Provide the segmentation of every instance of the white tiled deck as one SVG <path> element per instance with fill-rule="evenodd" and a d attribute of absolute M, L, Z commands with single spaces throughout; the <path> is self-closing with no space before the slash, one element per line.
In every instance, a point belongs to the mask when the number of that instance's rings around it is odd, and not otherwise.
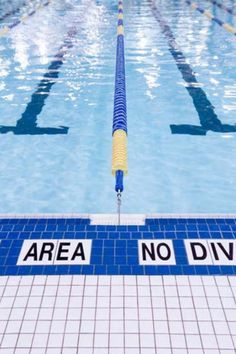
<path fill-rule="evenodd" d="M 0 292 L 1 296 L 0 309 L 0 354 L 7 354 L 47 353 L 54 354 L 60 353 L 99 354 L 119 354 L 123 353 L 132 354 L 170 354 L 198 354 L 203 353 L 210 354 L 234 354 L 236 350 L 236 278 L 223 276 L 79 276 L 75 276 L 34 276 L 0 277 Z"/>

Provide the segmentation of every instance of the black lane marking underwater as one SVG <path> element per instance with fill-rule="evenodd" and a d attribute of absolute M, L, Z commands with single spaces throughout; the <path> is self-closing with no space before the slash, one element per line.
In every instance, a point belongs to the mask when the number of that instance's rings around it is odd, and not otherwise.
<path fill-rule="evenodd" d="M 56 82 L 56 79 L 59 77 L 60 69 L 63 64 L 63 60 L 65 55 L 69 49 L 73 47 L 73 43 L 72 40 L 77 33 L 77 29 L 71 29 L 67 34 L 67 36 L 63 44 L 59 49 L 58 53 L 54 57 L 42 79 L 39 83 L 35 92 L 32 94 L 31 99 L 21 117 L 17 122 L 16 126 L 0 126 L 0 133 L 4 134 L 12 131 L 16 135 L 27 135 L 25 134 L 36 135 L 49 134 L 53 135 L 58 134 L 67 134 L 69 128 L 64 126 L 60 126 L 59 128 L 43 127 L 37 127 L 37 118 L 39 114 L 40 114 L 53 86 Z"/>
<path fill-rule="evenodd" d="M 231 9 L 223 4 L 220 3 L 214 0 L 207 0 L 210 2 L 214 5 L 221 9 L 222 9 L 227 12 L 234 16 L 236 16 L 236 14 L 235 14 L 233 9 Z"/>
<path fill-rule="evenodd" d="M 13 23 L 11 25 L 7 26 L 10 30 L 11 29 L 22 23 L 22 21 L 23 20 L 19 19 L 17 20 Z M 30 13 L 26 14 L 26 17 L 30 17 L 34 15 L 37 12 L 38 8 L 35 8 L 37 9 L 31 11 Z M 47 2 L 42 4 L 43 8 L 44 7 L 48 6 L 50 2 L 48 0 Z"/>
<path fill-rule="evenodd" d="M 28 5 L 28 2 L 23 2 L 20 7 L 19 7 L 15 9 L 13 9 L 4 14 L 5 15 L 0 16 L 0 21 L 2 21 L 6 19 L 6 18 L 15 14 L 21 10 L 21 8 L 26 7 L 24 6 Z"/>
<path fill-rule="evenodd" d="M 191 67 L 187 62 L 185 57 L 182 51 L 181 51 L 169 26 L 162 17 L 161 13 L 153 2 L 150 2 L 153 14 L 155 18 L 159 24 L 162 32 L 166 39 L 169 47 L 169 50 L 176 63 L 177 66 L 184 80 L 187 84 L 186 89 L 191 97 L 193 101 L 194 106 L 198 114 L 201 126 L 190 125 L 188 124 L 174 125 L 170 125 L 170 127 L 172 134 L 206 135 L 208 131 L 223 133 L 228 132 L 236 132 L 236 125 L 222 124 L 216 114 L 214 110 L 214 106 L 212 105 L 203 89 L 198 86 L 199 84 L 193 71 Z"/>

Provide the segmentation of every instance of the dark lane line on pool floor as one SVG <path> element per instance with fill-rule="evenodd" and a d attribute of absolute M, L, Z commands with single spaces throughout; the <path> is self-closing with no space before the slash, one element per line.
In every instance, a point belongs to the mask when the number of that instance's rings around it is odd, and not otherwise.
<path fill-rule="evenodd" d="M 42 79 L 39 83 L 35 92 L 32 94 L 31 99 L 21 117 L 17 122 L 16 126 L 0 126 L 0 133 L 3 134 L 10 132 L 12 132 L 16 135 L 38 135 L 47 134 L 51 135 L 60 134 L 67 134 L 69 129 L 68 127 L 62 126 L 58 128 L 46 127 L 37 127 L 37 118 L 39 114 L 40 114 L 53 86 L 58 78 L 59 77 L 60 69 L 64 62 L 64 57 L 67 53 L 69 49 L 73 47 L 72 39 L 75 37 L 78 32 L 76 28 L 71 28 L 68 32 L 65 39 L 63 43 L 54 57 Z"/>
<path fill-rule="evenodd" d="M 234 16 L 236 16 L 236 12 L 235 14 L 233 9 L 231 9 L 223 4 L 218 2 L 214 0 L 207 0 L 210 2 L 214 5 L 220 8 L 221 9 L 222 9 L 227 12 Z"/>
<path fill-rule="evenodd" d="M 22 23 L 29 17 L 30 17 L 35 14 L 38 10 L 49 5 L 52 0 L 48 0 L 47 2 L 39 4 L 36 8 L 29 13 L 25 15 L 24 15 L 19 19 L 12 23 L 12 24 L 4 26 L 0 31 L 0 37 L 3 36 L 5 36 L 7 32 L 8 32 L 13 28 Z"/>
<path fill-rule="evenodd" d="M 9 11 L 0 17 L 0 21 L 2 21 L 6 19 L 8 17 L 14 15 L 20 11 L 21 9 L 27 5 L 28 5 L 28 2 L 24 2 L 20 5 L 22 6 L 20 6 L 15 9 L 13 9 Z"/>
<path fill-rule="evenodd" d="M 183 79 L 187 84 L 186 89 L 193 101 L 194 106 L 198 114 L 201 126 L 191 125 L 187 124 L 175 125 L 170 125 L 170 127 L 172 134 L 206 135 L 207 131 L 220 132 L 236 132 L 236 125 L 222 124 L 214 110 L 214 107 L 209 100 L 204 90 L 200 87 L 193 70 L 192 70 L 191 66 L 187 63 L 186 58 L 183 53 L 180 49 L 170 28 L 163 18 L 153 1 L 149 1 L 152 9 L 153 14 L 155 18 L 159 24 L 162 32 L 166 39 L 168 44 L 170 53 L 174 59 Z"/>

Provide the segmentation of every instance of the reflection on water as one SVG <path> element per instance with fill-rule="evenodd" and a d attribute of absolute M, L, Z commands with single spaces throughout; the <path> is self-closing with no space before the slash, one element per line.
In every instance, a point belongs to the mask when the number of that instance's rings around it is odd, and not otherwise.
<path fill-rule="evenodd" d="M 183 78 L 186 83 L 186 88 L 193 101 L 194 106 L 198 114 L 201 126 L 197 126 L 188 124 L 176 125 L 170 125 L 171 130 L 172 134 L 206 135 L 207 131 L 220 132 L 220 133 L 227 132 L 236 132 L 236 125 L 232 126 L 227 124 L 223 124 L 219 119 L 216 114 L 213 106 L 207 97 L 203 89 L 200 87 L 195 75 L 190 65 L 186 61 L 186 59 L 183 53 L 179 48 L 171 29 L 165 21 L 157 7 L 153 4 L 152 8 L 154 15 L 158 22 L 164 35 L 167 40 L 169 47 L 170 52 L 172 55 Z M 215 84 L 216 80 L 211 79 L 211 83 L 213 81 Z"/>
<path fill-rule="evenodd" d="M 0 184 L 5 187 L 0 190 L 0 212 L 116 212 L 112 177 L 110 173 L 111 138 L 116 42 L 117 1 L 74 0 L 52 1 L 48 8 L 37 12 L 31 19 L 11 30 L 7 37 L 0 40 L 0 156 L 1 165 Z M 236 196 L 235 176 L 235 109 L 236 81 L 235 58 L 236 42 L 218 26 L 202 16 L 191 11 L 184 0 L 156 0 L 156 6 L 165 22 L 158 22 L 153 15 L 149 1 L 126 0 L 124 13 L 129 143 L 129 173 L 127 177 L 122 211 L 150 213 L 163 212 L 235 212 L 234 200 Z M 71 23 L 75 23 L 77 33 L 67 41 Z M 18 13 L 7 18 L 5 24 L 17 20 Z M 21 0 L 12 2 L 17 7 Z M 37 3 L 32 0 L 30 7 Z M 217 16 L 224 16 L 218 12 Z"/>

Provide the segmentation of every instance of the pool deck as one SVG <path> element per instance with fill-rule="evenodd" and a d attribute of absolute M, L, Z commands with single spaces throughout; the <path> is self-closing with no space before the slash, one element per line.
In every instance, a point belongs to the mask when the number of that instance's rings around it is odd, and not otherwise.
<path fill-rule="evenodd" d="M 121 215 L 122 226 L 116 224 L 117 215 L 18 215 L 12 216 L 2 215 L 0 224 L 0 354 L 169 354 L 234 354 L 236 349 L 236 310 L 235 306 L 236 286 L 236 261 L 235 257 L 236 235 L 236 217 L 232 215 L 196 215 L 192 216 L 160 215 Z"/>

